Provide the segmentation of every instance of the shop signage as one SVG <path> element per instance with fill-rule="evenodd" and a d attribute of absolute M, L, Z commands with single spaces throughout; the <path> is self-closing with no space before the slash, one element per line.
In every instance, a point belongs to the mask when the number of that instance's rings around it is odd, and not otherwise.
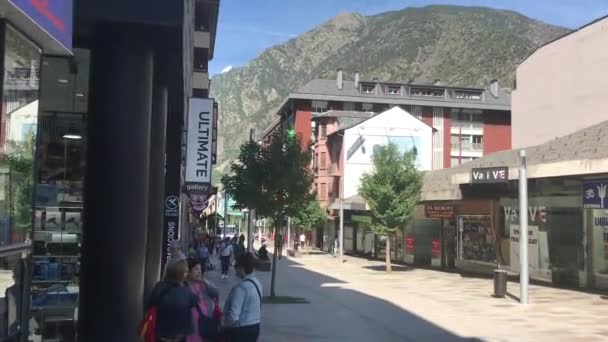
<path fill-rule="evenodd" d="M 164 215 L 165 227 L 163 239 L 164 243 L 162 244 L 166 247 L 163 248 L 164 255 L 163 260 L 167 261 L 171 259 L 172 255 L 172 243 L 179 239 L 178 225 L 179 221 L 179 207 L 180 203 L 178 195 L 169 195 L 165 197 L 164 204 Z"/>
<path fill-rule="evenodd" d="M 608 180 L 601 181 L 583 182 L 582 186 L 583 208 L 594 209 L 608 209 L 608 201 L 607 194 L 608 184 Z"/>
<path fill-rule="evenodd" d="M 217 160 L 217 138 L 218 126 L 219 116 L 218 103 L 214 101 L 213 106 L 213 119 L 212 140 L 212 164 L 216 166 Z"/>
<path fill-rule="evenodd" d="M 209 199 L 213 193 L 213 188 L 210 184 L 190 183 L 185 184 L 185 191 L 188 196 L 190 203 L 190 207 L 192 211 L 199 214 L 207 208 Z"/>
<path fill-rule="evenodd" d="M 407 236 L 406 239 L 406 252 L 411 253 L 413 253 L 415 249 L 415 238 L 412 236 Z"/>
<path fill-rule="evenodd" d="M 471 184 L 483 184 L 500 183 L 504 183 L 508 182 L 508 167 L 493 167 L 489 168 L 473 168 L 471 171 Z"/>
<path fill-rule="evenodd" d="M 539 267 L 539 231 L 538 226 L 528 226 L 528 262 L 530 270 L 535 273 L 538 273 Z M 520 268 L 520 241 L 520 226 L 512 223 L 510 226 L 510 266 L 512 271 L 519 272 Z"/>
<path fill-rule="evenodd" d="M 455 213 L 455 209 L 453 205 L 425 205 L 425 215 L 427 218 L 446 219 L 450 219 L 454 217 Z"/>
<path fill-rule="evenodd" d="M 10 0 L 8 1 L 22 12 L 41 28 L 47 32 L 67 49 L 72 49 L 72 43 L 73 7 L 73 0 Z"/>
<path fill-rule="evenodd" d="M 186 170 L 185 183 L 211 183 L 212 158 L 213 118 L 213 99 L 190 98 L 189 103 L 188 128 L 187 135 L 186 158 Z"/>
<path fill-rule="evenodd" d="M 545 206 L 529 206 L 528 209 L 528 213 L 529 223 L 539 224 L 546 223 L 547 218 L 547 210 Z M 519 208 L 515 208 L 507 206 L 504 206 L 504 213 L 506 222 L 510 222 L 519 223 Z"/>

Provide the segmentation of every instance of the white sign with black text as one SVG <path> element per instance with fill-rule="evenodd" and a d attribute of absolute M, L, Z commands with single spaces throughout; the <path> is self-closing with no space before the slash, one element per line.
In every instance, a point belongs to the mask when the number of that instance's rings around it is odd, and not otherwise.
<path fill-rule="evenodd" d="M 190 98 L 189 103 L 189 107 L 186 158 L 186 175 L 185 179 L 186 183 L 211 183 L 212 155 L 213 121 L 213 99 Z"/>

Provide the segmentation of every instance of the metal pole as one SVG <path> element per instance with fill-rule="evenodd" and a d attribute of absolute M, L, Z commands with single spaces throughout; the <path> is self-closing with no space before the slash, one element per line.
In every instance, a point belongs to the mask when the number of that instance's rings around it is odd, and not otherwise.
<path fill-rule="evenodd" d="M 291 229 L 291 221 L 290 217 L 288 217 L 287 226 L 287 249 L 291 248 L 290 247 L 291 241 L 291 235 L 290 237 Z"/>
<path fill-rule="evenodd" d="M 215 238 L 217 235 L 217 231 L 219 219 L 218 217 L 219 211 L 219 194 L 216 190 L 215 199 L 215 219 L 214 230 L 212 236 Z"/>
<path fill-rule="evenodd" d="M 249 212 L 248 218 L 247 237 L 247 252 L 252 252 L 252 246 L 253 242 L 252 235 L 252 226 L 254 221 L 255 213 L 255 209 L 251 209 Z"/>
<path fill-rule="evenodd" d="M 344 203 L 343 199 L 340 199 L 340 205 L 339 214 L 340 218 L 339 239 L 339 258 L 341 264 L 343 262 L 344 240 Z"/>
<path fill-rule="evenodd" d="M 528 285 L 529 281 L 528 264 L 528 192 L 527 183 L 526 160 L 526 155 L 525 150 L 520 150 L 519 183 L 519 206 L 520 250 L 520 304 L 528 304 Z"/>
<path fill-rule="evenodd" d="M 228 195 L 227 191 L 224 191 L 224 215 L 223 222 L 224 220 L 223 235 L 224 240 L 226 236 L 227 219 L 228 215 Z"/>

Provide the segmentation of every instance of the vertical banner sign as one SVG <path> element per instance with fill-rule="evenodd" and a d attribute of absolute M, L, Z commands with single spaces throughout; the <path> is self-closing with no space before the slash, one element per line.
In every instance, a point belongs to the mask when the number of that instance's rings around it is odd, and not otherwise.
<path fill-rule="evenodd" d="M 217 140 L 219 115 L 218 104 L 217 102 L 214 102 L 213 107 L 213 125 L 212 152 L 212 164 L 216 166 L 217 160 Z"/>
<path fill-rule="evenodd" d="M 64 47 L 69 50 L 72 48 L 73 11 L 73 0 L 8 0 L 11 4 L 28 17 L 33 22 L 39 26 Z"/>
<path fill-rule="evenodd" d="M 213 129 L 213 99 L 190 98 L 189 102 L 188 125 L 186 155 L 186 171 L 185 180 L 186 184 L 191 183 L 211 184 Z"/>
<path fill-rule="evenodd" d="M 174 241 L 178 239 L 179 209 L 180 205 L 179 196 L 175 195 L 167 195 L 164 200 L 164 213 L 166 225 L 166 228 L 164 232 L 163 243 L 163 264 L 170 260 L 172 256 L 172 245 Z"/>

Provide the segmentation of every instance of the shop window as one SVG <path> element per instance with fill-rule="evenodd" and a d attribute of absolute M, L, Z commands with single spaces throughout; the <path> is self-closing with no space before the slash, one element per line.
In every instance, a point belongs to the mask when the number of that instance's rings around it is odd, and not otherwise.
<path fill-rule="evenodd" d="M 459 216 L 459 223 L 458 237 L 459 249 L 459 255 L 462 260 L 496 264 L 496 255 L 495 246 L 496 236 L 492 228 L 490 216 L 481 215 L 479 216 Z"/>

